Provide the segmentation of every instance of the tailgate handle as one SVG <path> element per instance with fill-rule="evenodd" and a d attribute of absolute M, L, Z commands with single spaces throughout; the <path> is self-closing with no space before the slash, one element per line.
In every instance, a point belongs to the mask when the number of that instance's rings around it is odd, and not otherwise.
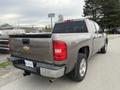
<path fill-rule="evenodd" d="M 30 43 L 30 39 L 22 39 L 22 43 L 25 44 L 29 44 Z"/>

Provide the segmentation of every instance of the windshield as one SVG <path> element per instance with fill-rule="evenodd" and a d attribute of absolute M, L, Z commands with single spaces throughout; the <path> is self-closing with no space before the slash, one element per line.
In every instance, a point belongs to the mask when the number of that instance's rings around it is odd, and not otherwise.
<path fill-rule="evenodd" d="M 59 23 L 55 24 L 55 26 L 53 30 L 53 33 L 83 33 L 88 32 L 86 26 L 85 22 L 83 21 L 71 21 L 69 22 Z"/>

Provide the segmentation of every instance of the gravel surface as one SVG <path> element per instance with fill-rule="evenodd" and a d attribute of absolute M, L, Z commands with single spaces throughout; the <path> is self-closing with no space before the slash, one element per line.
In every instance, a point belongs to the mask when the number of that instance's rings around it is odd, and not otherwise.
<path fill-rule="evenodd" d="M 23 71 L 22 71 L 18 69 L 17 69 L 11 65 L 10 65 L 5 68 L 0 68 L 0 87 L 9 83 L 13 81 L 19 79 L 17 78 L 24 77 L 22 75 Z M 0 54 L 0 63 L 5 62 L 7 61 L 7 57 L 11 56 L 9 55 L 11 54 Z"/>
<path fill-rule="evenodd" d="M 0 63 L 3 62 L 7 61 L 7 57 L 11 56 L 9 55 L 11 54 L 1 54 L 0 52 Z"/>
<path fill-rule="evenodd" d="M 4 69 L 1 69 L 0 67 L 0 87 L 5 85 L 20 78 L 23 77 L 22 73 L 24 72 L 22 71 L 17 69 L 12 66 L 10 66 Z"/>

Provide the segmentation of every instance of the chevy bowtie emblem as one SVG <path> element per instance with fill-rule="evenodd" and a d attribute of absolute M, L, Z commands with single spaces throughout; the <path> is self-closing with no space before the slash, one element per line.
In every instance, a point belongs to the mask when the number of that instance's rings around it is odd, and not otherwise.
<path fill-rule="evenodd" d="M 23 49 L 25 51 L 29 51 L 30 49 L 30 47 L 28 46 L 24 46 Z"/>

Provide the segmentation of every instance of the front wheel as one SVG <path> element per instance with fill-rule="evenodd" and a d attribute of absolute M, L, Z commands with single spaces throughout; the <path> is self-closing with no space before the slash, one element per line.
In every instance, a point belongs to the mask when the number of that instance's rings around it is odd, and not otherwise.
<path fill-rule="evenodd" d="M 71 79 L 75 81 L 82 81 L 85 77 L 87 70 L 87 59 L 86 55 L 82 54 L 80 54 L 79 53 L 77 62 L 72 72 L 69 73 L 70 80 Z"/>
<path fill-rule="evenodd" d="M 104 46 L 100 51 L 100 53 L 106 54 L 105 53 L 107 52 L 107 48 L 108 44 L 106 42 Z"/>

